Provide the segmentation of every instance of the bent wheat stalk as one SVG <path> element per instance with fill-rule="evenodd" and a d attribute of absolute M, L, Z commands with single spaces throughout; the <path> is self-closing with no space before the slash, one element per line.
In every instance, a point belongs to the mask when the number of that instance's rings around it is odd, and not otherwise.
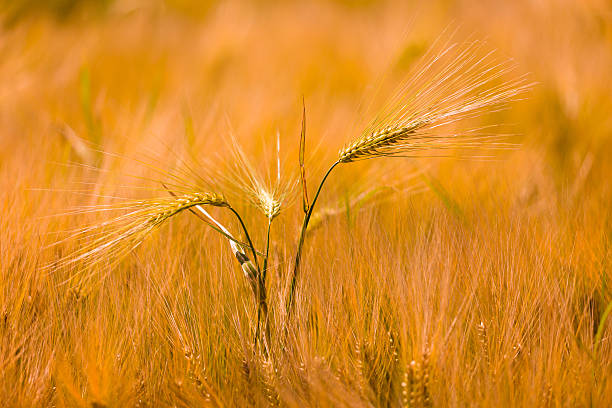
<path fill-rule="evenodd" d="M 150 234 L 171 218 L 184 211 L 196 209 L 209 220 L 208 224 L 227 238 L 232 250 L 252 288 L 259 308 L 267 316 L 267 307 L 256 250 L 245 225 L 239 214 L 228 202 L 222 194 L 206 192 L 200 192 L 178 195 L 168 190 L 172 197 L 167 198 L 124 202 L 118 205 L 102 205 L 78 209 L 70 214 L 87 213 L 105 211 L 127 211 L 126 213 L 98 224 L 76 230 L 71 236 L 54 244 L 54 246 L 69 239 L 87 239 L 86 243 L 77 250 L 49 267 L 63 267 L 80 264 L 88 269 L 109 259 L 116 262 L 140 245 Z M 205 210 L 204 206 L 210 206 L 226 208 L 238 219 L 248 244 L 241 243 L 220 223 Z M 247 245 L 252 255 L 252 262 L 243 250 Z"/>
<path fill-rule="evenodd" d="M 239 221 L 246 237 L 255 262 L 255 267 L 246 255 L 243 249 L 244 244 L 234 238 L 228 230 L 205 210 L 201 204 L 197 204 L 193 206 L 206 218 L 199 217 L 197 213 L 193 213 L 205 222 L 212 228 L 224 235 L 228 240 L 233 253 L 237 259 L 246 277 L 250 279 L 255 279 L 258 273 L 259 267 L 257 259 L 257 252 L 251 240 L 245 225 L 240 216 L 231 206 L 227 205 L 231 212 L 232 211 Z M 169 194 L 176 198 L 178 196 L 170 190 L 164 185 Z M 190 208 L 188 209 L 192 211 L 194 211 Z"/>
<path fill-rule="evenodd" d="M 239 214 L 232 208 L 228 206 L 237 218 L 247 239 L 255 264 L 249 259 L 242 247 L 235 239 L 228 238 L 229 243 L 233 253 L 239 263 L 244 274 L 251 286 L 257 303 L 257 325 L 254 342 L 256 346 L 259 339 L 260 329 L 260 321 L 262 314 L 264 319 L 266 330 L 266 340 L 265 347 L 269 344 L 269 336 L 267 296 L 265 286 L 265 275 L 262 277 L 257 258 L 257 253 L 251 239 L 247 229 Z M 205 217 L 204 221 L 212 227 L 218 230 L 227 237 L 231 237 L 230 232 L 220 223 L 215 219 L 199 204 L 194 207 Z M 266 248 L 264 263 L 264 269 L 266 264 L 268 255 L 268 248 Z M 176 197 L 176 195 L 164 185 L 164 186 L 172 196 Z M 268 227 L 268 238 L 269 236 L 269 225 Z"/>

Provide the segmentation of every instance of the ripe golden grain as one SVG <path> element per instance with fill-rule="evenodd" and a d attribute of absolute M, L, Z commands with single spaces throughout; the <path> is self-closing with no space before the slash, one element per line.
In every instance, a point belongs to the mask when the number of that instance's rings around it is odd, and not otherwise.
<path fill-rule="evenodd" d="M 73 213 L 92 213 L 104 211 L 120 211 L 124 214 L 100 223 L 78 229 L 70 237 L 54 244 L 54 246 L 69 239 L 85 241 L 78 250 L 69 254 L 53 264 L 46 266 L 50 268 L 66 267 L 77 264 L 86 269 L 105 262 L 115 263 L 143 242 L 146 237 L 171 218 L 183 211 L 198 206 L 230 207 L 222 194 L 203 192 L 195 192 L 175 197 L 124 202 L 117 205 L 102 205 L 91 208 L 77 209 Z"/>

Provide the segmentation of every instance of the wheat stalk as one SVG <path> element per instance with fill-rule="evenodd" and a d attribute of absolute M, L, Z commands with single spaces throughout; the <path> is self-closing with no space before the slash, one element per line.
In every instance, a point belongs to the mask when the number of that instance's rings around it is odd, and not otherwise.
<path fill-rule="evenodd" d="M 392 156 L 399 157 L 435 156 L 447 151 L 480 148 L 494 149 L 507 148 L 513 146 L 500 141 L 500 136 L 486 134 L 487 128 L 465 129 L 451 129 L 451 125 L 480 116 L 484 113 L 504 109 L 510 101 L 515 100 L 532 86 L 524 75 L 517 75 L 515 67 L 510 61 L 500 60 L 491 52 L 484 52 L 484 42 L 475 41 L 465 44 L 457 43 L 442 47 L 442 51 L 436 51 L 436 46 L 425 56 L 407 81 L 376 118 L 358 136 L 339 151 L 337 159 L 325 173 L 305 214 L 297 248 L 287 305 L 288 314 L 292 307 L 304 240 L 315 205 L 325 181 L 337 166 L 360 160 Z"/>

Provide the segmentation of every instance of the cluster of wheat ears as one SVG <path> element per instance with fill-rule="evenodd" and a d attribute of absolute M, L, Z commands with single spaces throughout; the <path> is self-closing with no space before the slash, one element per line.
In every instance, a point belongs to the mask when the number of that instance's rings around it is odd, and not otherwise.
<path fill-rule="evenodd" d="M 491 150 L 512 148 L 505 138 L 491 127 L 474 127 L 472 118 L 504 108 L 531 87 L 527 77 L 518 73 L 514 63 L 487 51 L 484 41 L 436 43 L 418 62 L 406 81 L 376 117 L 359 135 L 339 150 L 336 160 L 330 164 L 310 200 L 308 192 L 305 161 L 306 129 L 306 110 L 304 106 L 300 139 L 298 176 L 282 178 L 278 164 L 277 176 L 272 183 L 258 172 L 232 136 L 233 162 L 217 177 L 229 183 L 209 183 L 227 191 L 218 190 L 177 192 L 176 181 L 170 180 L 162 185 L 169 195 L 163 198 L 127 201 L 120 204 L 96 205 L 75 209 L 71 214 L 77 213 L 122 211 L 121 215 L 74 231 L 67 239 L 85 240 L 79 249 L 48 266 L 53 269 L 67 267 L 88 271 L 98 264 L 107 262 L 110 257 L 117 260 L 136 248 L 155 230 L 179 213 L 190 211 L 228 240 L 229 246 L 253 292 L 257 309 L 255 344 L 262 344 L 265 350 L 271 332 L 267 298 L 267 279 L 270 251 L 270 231 L 278 214 L 292 204 L 296 191 L 301 191 L 303 219 L 297 243 L 292 271 L 287 277 L 286 312 L 289 317 L 293 308 L 305 238 L 314 224 L 334 212 L 327 209 L 316 211 L 316 205 L 326 180 L 337 167 L 368 159 L 391 157 L 410 157 L 459 155 L 474 158 L 489 157 Z M 267 221 L 264 247 L 256 246 L 243 219 L 228 196 L 235 196 L 248 202 L 264 215 Z M 231 231 L 209 212 L 211 206 L 229 211 L 236 219 L 242 231 Z"/>

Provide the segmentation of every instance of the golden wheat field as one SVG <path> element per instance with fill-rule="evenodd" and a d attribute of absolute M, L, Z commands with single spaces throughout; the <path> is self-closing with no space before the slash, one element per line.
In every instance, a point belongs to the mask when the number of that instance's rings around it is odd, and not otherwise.
<path fill-rule="evenodd" d="M 240 407 L 244 406 L 331 407 L 612 407 L 612 67 L 612 6 L 606 0 L 511 1 L 449 0 L 430 2 L 351 0 L 301 2 L 152 0 L 12 0 L 0 4 L 0 407 Z"/>

